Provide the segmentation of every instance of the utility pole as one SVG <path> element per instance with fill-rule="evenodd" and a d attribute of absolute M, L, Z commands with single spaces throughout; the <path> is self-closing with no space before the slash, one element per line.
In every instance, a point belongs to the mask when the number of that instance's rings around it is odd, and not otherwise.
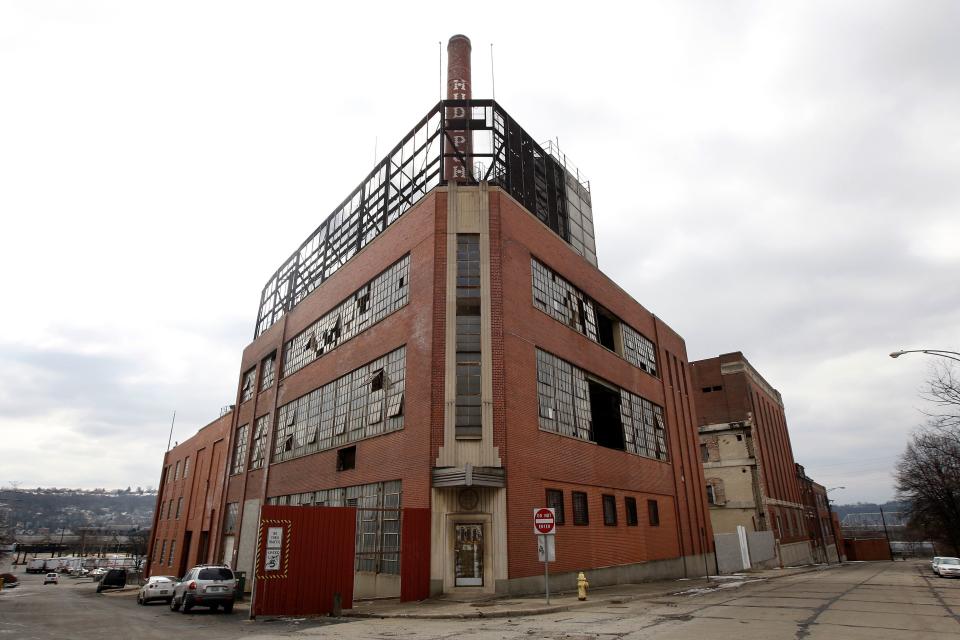
<path fill-rule="evenodd" d="M 881 519 L 883 526 L 886 539 L 888 544 L 888 548 L 890 555 L 891 561 L 895 560 L 894 559 L 892 547 L 890 540 L 888 531 L 882 506 L 878 505 L 880 511 Z"/>

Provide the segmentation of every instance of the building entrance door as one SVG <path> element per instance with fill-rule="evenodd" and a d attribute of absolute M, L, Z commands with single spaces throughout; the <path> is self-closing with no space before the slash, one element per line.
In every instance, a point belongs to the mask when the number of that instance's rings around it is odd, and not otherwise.
<path fill-rule="evenodd" d="M 483 556 L 484 552 L 483 537 L 483 525 L 479 523 L 455 524 L 455 586 L 483 586 Z"/>

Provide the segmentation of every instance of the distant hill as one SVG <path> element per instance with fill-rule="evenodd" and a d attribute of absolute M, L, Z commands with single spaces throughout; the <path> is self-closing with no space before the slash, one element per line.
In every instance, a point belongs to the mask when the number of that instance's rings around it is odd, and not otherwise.
<path fill-rule="evenodd" d="M 157 496 L 154 489 L 132 488 L 110 490 L 104 489 L 85 490 L 61 488 L 39 488 L 0 489 L 0 509 L 7 512 L 6 524 L 8 528 L 7 535 L 53 533 L 63 528 L 70 532 L 77 528 L 110 525 L 129 525 L 140 528 L 151 526 Z"/>

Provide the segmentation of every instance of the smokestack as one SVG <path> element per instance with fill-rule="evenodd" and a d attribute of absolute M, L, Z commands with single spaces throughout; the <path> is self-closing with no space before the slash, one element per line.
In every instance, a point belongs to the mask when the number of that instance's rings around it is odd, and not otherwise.
<path fill-rule="evenodd" d="M 468 100 L 472 99 L 471 80 L 471 44 L 469 38 L 460 34 L 450 37 L 447 48 L 448 57 L 447 100 Z M 445 159 L 445 176 L 447 180 L 460 181 L 470 180 L 472 176 L 472 137 L 470 131 L 465 129 L 448 130 L 449 139 L 445 141 L 446 154 L 451 154 Z M 448 120 L 466 120 L 470 117 L 469 109 L 463 105 L 447 108 L 446 116 Z"/>

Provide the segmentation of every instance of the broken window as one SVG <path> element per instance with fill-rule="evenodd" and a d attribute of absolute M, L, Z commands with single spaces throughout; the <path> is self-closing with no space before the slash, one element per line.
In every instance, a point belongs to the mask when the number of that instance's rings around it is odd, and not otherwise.
<path fill-rule="evenodd" d="M 620 406 L 621 396 L 619 392 L 604 384 L 591 380 L 589 384 L 592 440 L 601 446 L 619 450 L 625 450 L 624 432 L 622 423 Z"/>
<path fill-rule="evenodd" d="M 275 374 L 275 361 L 276 353 L 273 353 L 262 361 L 261 368 L 260 391 L 266 390 L 273 385 Z"/>
<path fill-rule="evenodd" d="M 536 259 L 531 257 L 531 273 L 533 306 L 621 356 L 632 364 L 652 375 L 657 376 L 656 350 L 653 342 L 600 306 L 589 297 Z"/>
<path fill-rule="evenodd" d="M 596 311 L 597 321 L 597 342 L 611 351 L 618 352 L 615 337 L 616 332 L 619 322 L 615 317 L 604 309 L 598 307 Z"/>
<path fill-rule="evenodd" d="M 356 446 L 351 446 L 337 451 L 337 462 L 336 471 L 342 471 L 354 469 L 356 465 Z"/>
<path fill-rule="evenodd" d="M 710 454 L 706 443 L 700 443 L 699 448 L 700 448 L 701 462 L 710 462 Z"/>
<path fill-rule="evenodd" d="M 390 353 L 278 408 L 277 433 L 275 440 L 274 459 L 278 461 L 305 455 L 375 435 L 403 428 L 403 401 L 405 370 L 405 347 Z"/>
<path fill-rule="evenodd" d="M 289 376 L 405 305 L 408 299 L 409 254 L 356 291 L 284 345 L 283 377 Z"/>
<path fill-rule="evenodd" d="M 384 369 L 379 369 L 372 374 L 370 381 L 370 392 L 380 391 L 384 389 Z"/>
<path fill-rule="evenodd" d="M 256 370 L 256 366 L 247 371 L 243 376 L 241 391 L 241 403 L 245 402 L 251 398 L 252 398 L 254 391 L 254 386 Z"/>
<path fill-rule="evenodd" d="M 258 417 L 255 423 L 253 439 L 252 438 L 250 469 L 256 469 L 261 468 L 264 463 L 268 422 L 269 414 Z"/>
<path fill-rule="evenodd" d="M 231 468 L 231 474 L 236 474 L 243 473 L 245 469 L 248 441 L 248 424 L 237 428 L 235 437 L 234 452 Z"/>
<path fill-rule="evenodd" d="M 614 495 L 606 494 L 602 495 L 603 517 L 605 526 L 616 526 L 618 522 L 616 503 L 616 499 Z"/>

